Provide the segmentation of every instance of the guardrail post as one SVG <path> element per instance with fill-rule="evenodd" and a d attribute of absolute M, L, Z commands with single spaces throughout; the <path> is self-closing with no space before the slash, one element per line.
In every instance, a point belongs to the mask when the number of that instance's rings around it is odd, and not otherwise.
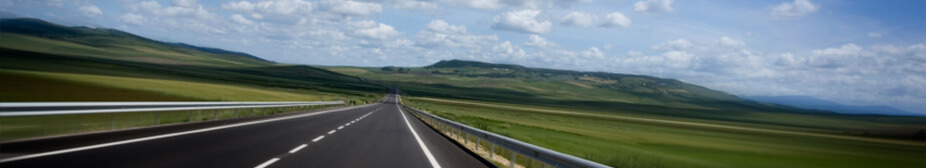
<path fill-rule="evenodd" d="M 248 117 L 253 116 L 254 108 L 250 108 Z"/>
<path fill-rule="evenodd" d="M 188 111 L 188 121 L 186 122 L 192 122 L 193 117 L 192 116 L 192 110 Z"/>
<path fill-rule="evenodd" d="M 217 113 L 218 109 L 214 109 L 216 110 L 213 110 L 213 120 L 216 120 L 217 118 Z"/>
<path fill-rule="evenodd" d="M 462 132 L 462 127 L 461 130 L 461 134 L 463 138 L 464 144 L 464 146 L 468 144 L 468 141 L 469 137 L 465 134 Z"/>
<path fill-rule="evenodd" d="M 111 113 L 110 116 L 110 128 L 108 129 L 113 130 L 114 128 L 114 117 L 115 113 Z"/>
<path fill-rule="evenodd" d="M 457 128 L 457 138 L 463 138 L 463 127 L 459 127 L 461 128 Z M 466 139 L 463 139 L 464 144 L 466 141 Z"/>
<path fill-rule="evenodd" d="M 511 154 L 511 158 L 509 159 L 510 163 L 510 165 L 509 163 L 510 168 L 515 168 L 516 160 L 516 154 L 514 150 L 510 150 Z"/>
<path fill-rule="evenodd" d="M 479 145 L 480 140 L 477 136 L 475 139 L 475 150 L 478 151 L 479 149 L 480 143 Z"/>
<path fill-rule="evenodd" d="M 159 125 L 159 120 L 160 122 L 159 117 L 159 112 L 156 112 L 155 116 L 156 120 L 156 125 Z"/>
<path fill-rule="evenodd" d="M 490 147 L 489 156 L 490 160 L 494 158 L 495 148 L 495 147 L 494 143 L 490 143 Z"/>

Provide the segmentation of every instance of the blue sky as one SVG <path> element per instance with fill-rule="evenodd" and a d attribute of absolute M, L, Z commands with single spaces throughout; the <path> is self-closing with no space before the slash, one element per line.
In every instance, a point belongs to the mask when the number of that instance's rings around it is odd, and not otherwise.
<path fill-rule="evenodd" d="M 0 10 L 20 16 L 39 18 L 68 25 L 115 28 L 155 39 L 247 52 L 273 61 L 296 64 L 370 66 L 423 66 L 445 59 L 461 59 L 518 64 L 535 67 L 650 75 L 676 79 L 740 95 L 806 95 L 853 105 L 887 105 L 913 112 L 926 113 L 926 68 L 926 14 L 920 12 L 926 1 L 771 0 L 766 1 L 674 0 L 361 0 L 352 1 L 312 0 L 247 0 L 225 1 L 169 0 L 148 1 L 144 0 L 98 1 L 72 0 L 0 0 Z"/>

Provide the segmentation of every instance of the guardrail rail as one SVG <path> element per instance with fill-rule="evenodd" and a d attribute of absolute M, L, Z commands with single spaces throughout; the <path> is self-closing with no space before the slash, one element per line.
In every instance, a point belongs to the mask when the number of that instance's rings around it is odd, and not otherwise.
<path fill-rule="evenodd" d="M 507 158 L 509 167 L 514 168 L 520 163 L 524 167 L 545 167 L 549 166 L 556 167 L 589 167 L 587 168 L 610 167 L 598 163 L 573 156 L 561 153 L 496 134 L 475 128 L 446 119 L 437 116 L 408 106 L 403 106 L 403 108 L 435 129 L 450 137 L 458 140 L 462 139 L 463 146 L 467 146 L 472 142 L 474 153 L 478 153 L 480 146 L 483 146 L 483 150 L 489 154 L 487 160 L 493 161 L 495 155 L 507 153 L 511 157 Z M 519 155 L 532 160 L 524 161 L 518 160 Z M 496 149 L 496 146 L 509 150 L 509 153 Z M 542 163 L 542 165 L 536 165 L 534 161 Z M 484 149 L 487 144 L 488 149 Z"/>

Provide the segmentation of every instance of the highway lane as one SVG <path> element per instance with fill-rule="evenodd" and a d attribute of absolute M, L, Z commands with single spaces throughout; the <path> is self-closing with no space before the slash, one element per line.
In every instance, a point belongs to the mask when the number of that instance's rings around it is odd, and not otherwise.
<path fill-rule="evenodd" d="M 351 109 L 314 113 L 288 119 L 268 119 L 273 121 L 179 135 L 77 151 L 0 163 L 0 167 L 261 167 L 451 167 L 490 167 L 485 161 L 474 156 L 428 127 L 408 113 L 402 114 L 398 108 L 395 96 L 389 95 L 384 103 Z M 429 159 L 426 153 L 431 153 L 433 159 Z M 422 144 L 428 150 L 423 150 Z"/>

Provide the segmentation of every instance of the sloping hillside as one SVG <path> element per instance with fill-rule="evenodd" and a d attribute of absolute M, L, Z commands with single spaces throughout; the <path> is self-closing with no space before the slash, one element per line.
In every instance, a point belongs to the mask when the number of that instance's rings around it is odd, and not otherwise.
<path fill-rule="evenodd" d="M 499 64 L 471 61 L 449 60 L 422 67 L 393 67 L 371 68 L 345 67 L 327 67 L 327 69 L 350 75 L 363 77 L 373 81 L 402 88 L 408 93 L 427 96 L 503 102 L 577 108 L 628 108 L 649 111 L 671 111 L 664 108 L 679 108 L 675 112 L 689 110 L 725 111 L 730 110 L 768 111 L 808 113 L 818 113 L 822 111 L 805 111 L 785 108 L 780 106 L 766 105 L 747 100 L 719 91 L 670 79 L 657 78 L 649 76 L 620 74 L 601 72 L 587 72 L 523 67 L 519 65 Z"/>
<path fill-rule="evenodd" d="M 47 22 L 42 20 L 27 18 L 19 18 L 15 19 L 0 19 L 0 29 L 5 42 L 2 47 L 22 50 L 67 55 L 87 56 L 130 61 L 182 65 L 236 66 L 260 66 L 271 65 L 272 62 L 245 53 L 228 51 L 219 49 L 195 46 L 179 43 L 166 43 L 153 40 L 118 30 L 101 28 L 73 27 L 68 27 Z"/>
<path fill-rule="evenodd" d="M 721 91 L 712 90 L 707 88 L 682 82 L 674 79 L 667 79 L 638 75 L 619 74 L 603 72 L 587 72 L 537 68 L 530 68 L 518 65 L 496 64 L 472 61 L 456 60 L 451 60 L 447 61 L 441 61 L 432 65 L 424 67 L 427 69 L 432 69 L 441 74 L 448 75 L 454 75 L 464 77 L 477 77 L 518 79 L 526 81 L 565 81 L 580 87 L 592 87 L 631 93 L 698 99 L 727 100 L 740 100 L 735 96 L 731 95 Z"/>
<path fill-rule="evenodd" d="M 147 100 L 151 101 L 187 99 L 192 100 L 296 100 L 272 95 L 250 97 L 246 96 L 236 97 L 222 96 L 229 94 L 229 90 L 201 88 L 202 93 L 193 94 L 171 85 L 152 85 L 140 83 L 125 83 L 124 81 L 158 80 L 162 83 L 194 83 L 217 88 L 250 88 L 254 92 L 287 92 L 301 94 L 306 98 L 314 97 L 323 99 L 360 100 L 371 102 L 378 98 L 374 94 L 385 91 L 386 87 L 362 81 L 358 78 L 310 66 L 278 64 L 244 53 L 177 43 L 168 43 L 156 41 L 114 29 L 67 27 L 35 19 L 1 19 L 0 27 L 0 79 L 27 79 L 32 82 L 4 83 L 4 92 L 0 92 L 0 101 L 90 101 Z M 68 96 L 60 94 L 93 94 L 80 92 L 88 88 L 118 92 L 112 94 L 128 96 L 116 97 Z M 90 75 L 97 79 L 124 78 L 123 82 L 86 79 L 63 80 L 66 76 Z M 72 92 L 50 92 L 44 88 L 55 88 Z M 30 95 L 28 99 L 21 95 Z"/>

